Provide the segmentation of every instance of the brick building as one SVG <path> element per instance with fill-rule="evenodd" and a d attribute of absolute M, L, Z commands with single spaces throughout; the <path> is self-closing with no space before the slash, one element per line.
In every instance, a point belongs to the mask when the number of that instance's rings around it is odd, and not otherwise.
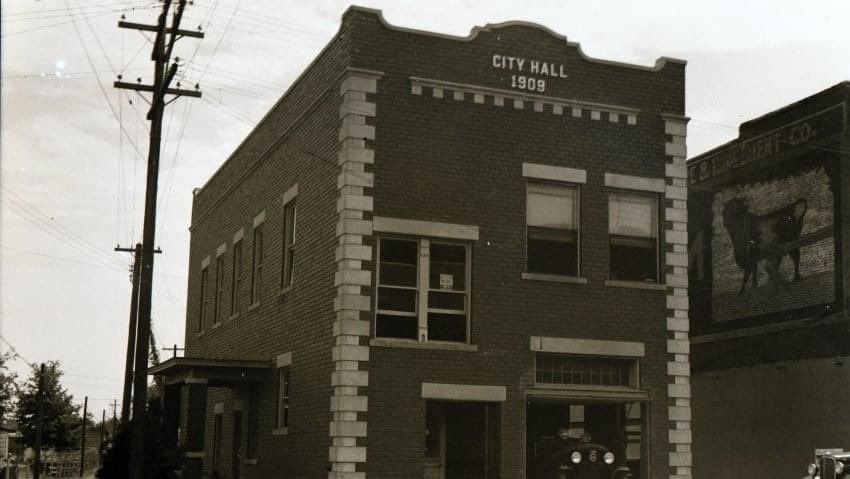
<path fill-rule="evenodd" d="M 850 83 L 845 82 L 741 125 L 737 139 L 688 161 L 691 270 L 691 298 L 694 412 L 694 470 L 696 477 L 801 477 L 816 448 L 850 448 L 847 425 L 850 421 L 846 400 L 850 387 L 847 356 L 850 352 L 846 303 L 850 291 L 845 277 L 850 269 L 850 162 L 847 102 L 850 95 Z"/>
<path fill-rule="evenodd" d="M 345 13 L 336 36 L 193 199 L 185 357 L 172 359 L 152 370 L 165 379 L 168 416 L 186 453 L 187 469 L 194 478 L 201 468 L 224 477 L 349 478 L 526 478 L 539 446 L 563 428 L 573 437 L 589 434 L 641 478 L 685 478 L 691 476 L 684 89 L 684 61 L 662 58 L 651 68 L 590 59 L 573 43 L 541 26 L 512 22 L 476 28 L 465 39 L 389 26 L 378 11 L 352 7 Z"/>

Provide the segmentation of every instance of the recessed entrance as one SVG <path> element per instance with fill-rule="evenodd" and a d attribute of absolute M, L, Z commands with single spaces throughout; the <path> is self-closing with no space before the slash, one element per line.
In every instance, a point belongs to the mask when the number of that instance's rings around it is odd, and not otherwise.
<path fill-rule="evenodd" d="M 499 405 L 491 403 L 471 402 L 450 402 L 428 401 L 426 405 L 425 444 L 425 479 L 491 479 L 499 477 L 499 442 L 500 436 Z"/>

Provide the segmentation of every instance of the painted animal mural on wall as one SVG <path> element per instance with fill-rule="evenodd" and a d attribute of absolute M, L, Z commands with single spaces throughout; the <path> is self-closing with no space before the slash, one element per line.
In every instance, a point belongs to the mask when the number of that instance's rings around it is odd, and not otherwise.
<path fill-rule="evenodd" d="M 800 238 L 807 209 L 807 201 L 803 198 L 766 214 L 758 215 L 753 213 L 748 200 L 741 198 L 734 198 L 723 204 L 722 217 L 733 247 L 735 263 L 744 271 L 743 279 L 738 295 L 743 295 L 748 281 L 752 277 L 752 288 L 758 287 L 758 266 L 760 260 L 765 260 L 765 269 L 775 294 L 780 287 L 786 290 L 790 290 L 789 284 L 780 271 L 781 262 L 786 255 L 790 257 L 794 265 L 794 281 L 800 280 Z"/>

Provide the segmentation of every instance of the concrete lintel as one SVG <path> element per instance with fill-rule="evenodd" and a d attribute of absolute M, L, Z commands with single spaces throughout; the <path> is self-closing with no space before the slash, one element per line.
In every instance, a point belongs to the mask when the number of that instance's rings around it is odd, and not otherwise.
<path fill-rule="evenodd" d="M 464 401 L 502 402 L 506 401 L 506 387 L 502 386 L 493 386 L 452 384 L 422 383 L 422 388 L 421 395 L 423 399 L 430 399 Z"/>
<path fill-rule="evenodd" d="M 373 219 L 373 230 L 379 232 L 452 239 L 471 241 L 477 241 L 479 238 L 479 231 L 478 226 L 446 223 L 375 216 Z"/>
<path fill-rule="evenodd" d="M 583 184 L 587 182 L 587 170 L 531 163 L 522 163 L 522 173 L 523 177 L 537 179 L 577 183 Z"/>
<path fill-rule="evenodd" d="M 604 184 L 607 187 L 658 193 L 665 193 L 665 180 L 661 178 L 653 178 L 609 173 L 605 173 L 604 178 Z"/>
<path fill-rule="evenodd" d="M 530 350 L 534 352 L 544 352 L 583 355 L 592 355 L 626 357 L 645 357 L 645 345 L 641 342 L 613 341 L 571 338 L 551 337 L 540 337 L 532 336 L 530 340 Z"/>

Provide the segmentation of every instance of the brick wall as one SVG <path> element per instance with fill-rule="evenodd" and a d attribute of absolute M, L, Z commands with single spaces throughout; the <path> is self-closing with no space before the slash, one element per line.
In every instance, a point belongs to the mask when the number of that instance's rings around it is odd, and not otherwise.
<path fill-rule="evenodd" d="M 344 28 L 194 198 L 186 329 L 187 357 L 268 360 L 271 366 L 279 353 L 293 352 L 289 435 L 274 435 L 278 372 L 272 366 L 267 381 L 258 387 L 259 399 L 257 464 L 242 465 L 243 477 L 324 477 L 327 465 L 330 384 L 334 285 L 335 208 L 337 167 L 335 143 L 339 127 L 338 81 L 348 60 Z M 200 294 L 199 278 L 202 260 L 225 243 L 225 311 L 230 311 L 233 234 L 244 228 L 241 300 L 241 313 L 214 328 L 210 321 L 203 325 L 203 333 L 197 334 Z M 283 208 L 282 194 L 297 183 L 299 189 L 294 288 L 281 294 Z M 248 404 L 245 392 L 212 387 L 207 405 L 206 466 L 208 470 L 211 456 L 213 409 L 215 402 L 225 403 L 222 468 L 229 476 L 231 464 L 232 404 L 237 398 Z M 264 210 L 264 262 L 261 300 L 258 306 L 250 306 L 252 220 Z M 248 433 L 246 408 L 243 418 L 243 442 Z M 209 272 L 211 286 L 215 275 L 213 259 Z"/>

